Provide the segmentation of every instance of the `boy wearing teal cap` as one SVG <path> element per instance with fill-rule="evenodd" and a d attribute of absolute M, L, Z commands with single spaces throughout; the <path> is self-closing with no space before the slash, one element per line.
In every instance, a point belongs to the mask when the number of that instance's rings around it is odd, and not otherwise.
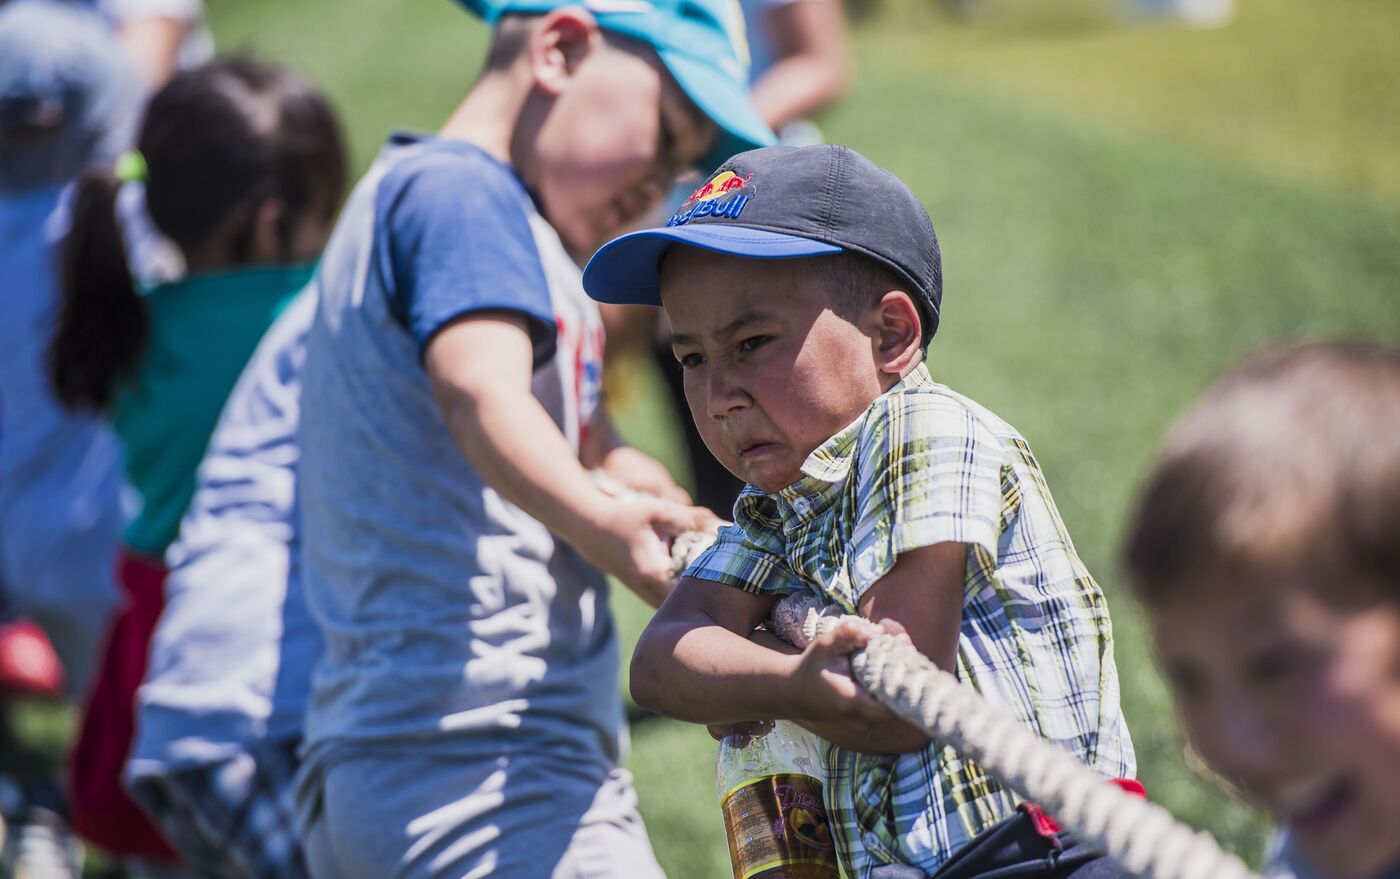
<path fill-rule="evenodd" d="M 680 171 L 772 137 L 747 103 L 739 21 L 725 0 L 595 0 L 579 7 L 533 2 L 474 7 L 496 31 L 483 74 L 435 137 L 394 136 L 346 206 L 318 277 L 319 308 L 307 335 L 300 431 L 303 589 L 326 646 L 312 679 L 298 801 L 311 874 L 325 877 L 660 876 L 619 757 L 623 735 L 617 646 L 603 571 L 656 605 L 669 587 L 668 537 L 705 521 L 656 461 L 620 445 L 601 404 L 602 325 L 595 305 L 583 294 L 577 261 L 652 206 Z M 610 498 L 587 475 L 594 467 L 652 498 Z"/>

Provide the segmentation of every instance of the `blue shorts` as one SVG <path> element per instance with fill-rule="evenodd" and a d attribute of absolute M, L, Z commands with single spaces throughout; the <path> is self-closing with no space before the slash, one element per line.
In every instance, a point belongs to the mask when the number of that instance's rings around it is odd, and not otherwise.
<path fill-rule="evenodd" d="M 320 773 L 315 805 L 304 837 L 311 875 L 320 879 L 466 879 L 490 876 L 526 879 L 663 879 L 638 812 L 629 772 L 593 766 L 584 771 L 552 756 L 468 759 L 443 756 L 364 751 L 331 764 Z"/>

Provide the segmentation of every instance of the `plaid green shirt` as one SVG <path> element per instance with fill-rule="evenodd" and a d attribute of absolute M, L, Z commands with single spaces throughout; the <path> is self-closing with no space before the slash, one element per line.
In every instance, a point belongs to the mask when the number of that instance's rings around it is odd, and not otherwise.
<path fill-rule="evenodd" d="M 900 553 L 945 541 L 969 544 L 956 675 L 1046 739 L 1056 742 L 1108 777 L 1133 777 L 1136 761 L 1121 709 L 1108 611 L 1101 591 L 1077 555 L 1027 443 L 1013 428 L 983 407 L 935 382 L 922 366 L 873 403 L 859 419 L 814 451 L 804 463 L 802 479 L 773 495 L 747 487 L 736 504 L 735 521 L 686 573 L 774 598 L 799 590 L 812 591 L 854 613 L 862 595 L 893 567 Z M 902 862 L 932 873 L 966 842 L 1014 811 L 1017 798 L 982 768 L 933 743 L 919 752 L 895 756 L 868 755 L 828 745 L 825 796 L 846 877 L 866 879 L 874 866 Z"/>

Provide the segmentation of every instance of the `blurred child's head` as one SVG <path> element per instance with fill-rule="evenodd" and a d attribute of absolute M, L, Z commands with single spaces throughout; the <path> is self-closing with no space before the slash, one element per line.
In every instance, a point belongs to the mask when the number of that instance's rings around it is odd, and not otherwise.
<path fill-rule="evenodd" d="M 148 170 L 144 185 L 147 209 L 155 228 L 178 245 L 194 269 L 304 261 L 317 256 L 333 224 L 347 181 L 345 150 L 335 114 L 325 96 L 291 69 L 236 56 L 178 74 L 150 100 L 136 142 Z"/>
<path fill-rule="evenodd" d="M 73 195 L 71 226 L 61 255 L 62 305 L 49 358 L 57 397 L 71 406 L 104 408 L 117 381 L 138 364 L 145 345 L 147 314 L 137 290 L 180 279 L 186 274 L 273 264 L 298 264 L 313 261 L 325 243 L 347 182 L 347 162 L 338 123 L 327 99 L 305 80 L 284 67 L 233 57 L 178 74 L 149 101 L 137 140 L 139 151 L 124 158 L 123 180 L 111 169 L 85 174 Z"/>
<path fill-rule="evenodd" d="M 775 491 L 797 480 L 807 455 L 866 411 L 872 401 L 918 366 L 937 325 L 941 296 L 941 266 L 932 224 L 916 197 L 896 178 L 845 147 L 816 147 L 760 149 L 734 157 L 692 195 L 666 227 L 621 237 L 598 252 L 585 273 L 585 287 L 593 297 L 608 302 L 664 304 L 673 332 L 673 351 L 682 365 L 688 404 L 708 448 L 737 476 L 765 491 Z"/>
<path fill-rule="evenodd" d="M 1369 878 L 1400 862 L 1400 351 L 1370 345 L 1312 345 L 1278 350 L 1254 359 L 1213 387 L 1175 425 L 1146 488 L 1127 540 L 1126 559 L 1135 590 L 1149 610 L 1164 671 L 1175 691 L 1190 744 L 1217 772 L 1280 818 L 1311 865 L 1330 877 Z"/>
<path fill-rule="evenodd" d="M 736 40 L 743 30 L 726 0 L 661 0 L 637 4 L 599 3 L 561 6 L 556 0 L 509 0 L 487 11 L 496 28 L 481 84 L 504 83 L 503 94 L 521 96 L 516 107 L 488 108 L 508 125 L 508 158 L 538 198 L 543 213 L 570 249 L 583 256 L 643 215 L 665 195 L 679 174 L 722 158 L 734 151 L 772 142 L 772 136 L 747 101 L 746 65 Z"/>
<path fill-rule="evenodd" d="M 68 183 L 89 167 L 111 163 L 130 140 L 142 93 L 141 85 L 110 30 L 96 14 L 73 3 L 13 2 L 0 7 L 0 196 Z"/>

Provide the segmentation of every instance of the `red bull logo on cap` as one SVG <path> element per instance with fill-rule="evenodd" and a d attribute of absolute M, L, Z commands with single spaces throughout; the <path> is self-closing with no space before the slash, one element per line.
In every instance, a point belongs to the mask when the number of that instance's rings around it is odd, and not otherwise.
<path fill-rule="evenodd" d="M 732 219 L 737 218 L 752 195 L 738 192 L 747 187 L 752 178 L 752 172 L 743 178 L 731 171 L 722 171 L 694 191 L 679 211 L 668 220 L 667 227 L 681 225 L 700 217 L 709 216 Z"/>

